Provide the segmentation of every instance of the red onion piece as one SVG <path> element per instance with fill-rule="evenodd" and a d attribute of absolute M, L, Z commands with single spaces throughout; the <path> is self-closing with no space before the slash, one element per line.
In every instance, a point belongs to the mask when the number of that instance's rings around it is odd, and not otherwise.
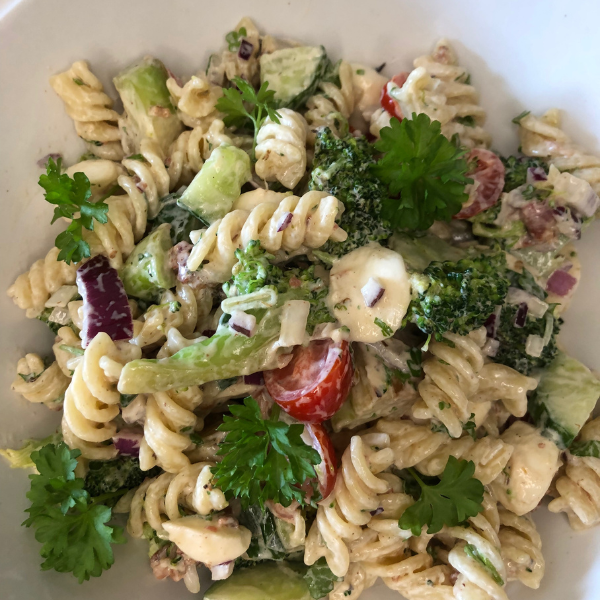
<path fill-rule="evenodd" d="M 557 270 L 551 275 L 546 284 L 546 290 L 559 296 L 566 296 L 573 288 L 577 284 L 577 279 L 564 270 Z"/>
<path fill-rule="evenodd" d="M 118 452 L 123 455 L 138 456 L 141 442 L 143 438 L 143 432 L 131 429 L 121 429 L 112 439 L 115 446 Z"/>
<path fill-rule="evenodd" d="M 76 276 L 77 287 L 83 299 L 83 305 L 84 319 L 82 333 L 82 344 L 84 348 L 100 332 L 106 332 L 113 341 L 130 339 L 133 334 L 133 322 L 131 310 L 125 290 L 116 270 L 112 267 L 105 256 L 99 255 L 94 257 L 78 268 Z"/>
<path fill-rule="evenodd" d="M 254 45 L 245 39 L 242 39 L 240 45 L 238 52 L 238 57 L 243 60 L 248 60 L 251 58 L 254 46 Z"/>
<path fill-rule="evenodd" d="M 263 385 L 264 381 L 262 372 L 259 372 L 248 375 L 244 375 L 244 384 L 249 385 Z"/>
<path fill-rule="evenodd" d="M 256 317 L 242 311 L 234 310 L 228 323 L 230 329 L 247 337 L 252 337 L 256 328 Z"/>
<path fill-rule="evenodd" d="M 531 167 L 527 169 L 526 182 L 528 184 L 532 184 L 539 181 L 547 181 L 547 175 L 542 167 L 537 167 L 533 168 Z"/>
<path fill-rule="evenodd" d="M 520 304 L 516 314 L 514 322 L 514 326 L 518 328 L 522 328 L 525 326 L 528 312 L 529 310 L 528 304 L 524 302 Z"/>
<path fill-rule="evenodd" d="M 383 296 L 385 292 L 385 288 L 381 285 L 377 279 L 373 278 L 369 278 L 366 284 L 361 288 L 361 292 L 364 298 L 365 304 L 368 308 L 372 308 Z"/>
<path fill-rule="evenodd" d="M 39 160 L 37 161 L 37 165 L 41 168 L 46 168 L 49 159 L 51 158 L 56 162 L 63 156 L 59 153 L 49 153 Z"/>
<path fill-rule="evenodd" d="M 278 224 L 277 232 L 281 232 L 285 230 L 290 224 L 294 215 L 290 212 L 288 212 L 283 215 Z"/>
<path fill-rule="evenodd" d="M 378 508 L 372 511 L 370 511 L 370 515 L 373 516 L 375 516 L 380 514 L 384 511 L 383 507 L 378 507 Z"/>

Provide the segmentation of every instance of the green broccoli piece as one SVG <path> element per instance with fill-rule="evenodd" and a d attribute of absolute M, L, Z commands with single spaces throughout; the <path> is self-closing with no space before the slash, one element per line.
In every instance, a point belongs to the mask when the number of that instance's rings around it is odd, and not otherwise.
<path fill-rule="evenodd" d="M 328 192 L 343 202 L 345 209 L 338 223 L 347 233 L 349 238 L 343 242 L 328 242 L 320 250 L 335 256 L 345 254 L 372 241 L 383 241 L 391 235 L 391 229 L 382 220 L 380 215 L 383 199 L 387 197 L 387 189 L 371 171 L 371 166 L 375 163 L 373 147 L 363 138 L 355 138 L 351 134 L 339 140 L 329 128 L 325 128 L 317 134 L 313 167 L 308 189 Z"/>
<path fill-rule="evenodd" d="M 528 375 L 535 369 L 544 368 L 556 357 L 558 351 L 556 342 L 563 320 L 553 317 L 553 328 L 551 338 L 543 350 L 540 357 L 532 357 L 525 352 L 527 338 L 531 335 L 544 336 L 547 322 L 546 316 L 553 313 L 555 305 L 550 305 L 546 314 L 539 318 L 527 317 L 524 327 L 515 327 L 515 320 L 519 305 L 507 305 L 502 308 L 500 315 L 500 322 L 497 328 L 495 337 L 500 343 L 494 361 L 511 367 L 523 374 Z M 517 287 L 545 301 L 547 294 L 535 281 L 533 277 L 527 270 L 521 274 L 508 270 L 508 277 L 511 287 Z"/>
<path fill-rule="evenodd" d="M 92 497 L 108 494 L 115 494 L 119 491 L 133 489 L 137 487 L 147 478 L 155 477 L 161 472 L 157 466 L 149 471 L 141 471 L 138 459 L 131 456 L 122 456 L 116 459 L 108 461 L 91 461 L 89 464 L 89 471 L 85 478 L 85 488 Z M 116 502 L 116 497 L 112 499 Z"/>
<path fill-rule="evenodd" d="M 503 192 L 509 192 L 526 183 L 528 169 L 541 167 L 548 173 L 548 164 L 544 161 L 537 158 L 522 156 L 510 156 L 506 158 L 500 157 L 505 168 L 505 183 Z"/>
<path fill-rule="evenodd" d="M 503 252 L 471 259 L 462 259 L 457 262 L 432 262 L 418 278 L 418 285 L 413 285 L 413 298 L 404 321 L 414 323 L 427 334 L 434 334 L 438 338 L 448 331 L 463 335 L 482 326 L 493 312 L 496 306 L 503 304 L 509 285 L 505 275 L 506 269 L 506 262 Z"/>

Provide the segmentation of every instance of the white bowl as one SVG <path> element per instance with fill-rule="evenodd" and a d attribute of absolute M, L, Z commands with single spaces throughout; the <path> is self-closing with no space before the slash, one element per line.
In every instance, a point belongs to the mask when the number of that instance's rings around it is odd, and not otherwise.
<path fill-rule="evenodd" d="M 68 67 L 75 59 L 86 58 L 114 97 L 111 77 L 120 69 L 146 53 L 154 54 L 179 74 L 188 75 L 205 65 L 209 53 L 222 45 L 224 36 L 244 14 L 254 18 L 262 31 L 326 46 L 330 55 L 376 65 L 387 62 L 386 74 L 409 69 L 414 58 L 429 51 L 437 39 L 445 35 L 455 44 L 461 62 L 471 72 L 494 137 L 494 147 L 504 152 L 516 152 L 517 138 L 510 119 L 526 108 L 539 113 L 553 106 L 566 110 L 565 129 L 581 144 L 599 151 L 595 132 L 600 131 L 598 66 L 600 62 L 600 3 L 591 0 L 542 2 L 461 0 L 396 1 L 372 0 L 231 0 L 216 2 L 197 0 L 0 0 L 0 192 L 3 201 L 0 222 L 0 288 L 4 289 L 49 248 L 57 231 L 48 227 L 52 213 L 36 184 L 40 171 L 35 162 L 49 152 L 61 152 L 74 161 L 83 149 L 61 102 L 48 85 L 49 76 Z M 31 532 L 22 528 L 28 483 L 25 472 L 9 469 L 0 462 L 0 531 L 3 537 L 0 558 L 0 596 L 5 600 L 144 599 L 189 598 L 183 583 L 157 582 L 149 569 L 146 542 L 132 541 L 116 548 L 116 564 L 100 578 L 79 586 L 71 575 L 40 571 L 39 545 Z M 538 592 L 512 583 L 508 590 L 511 600 L 597 600 L 600 594 L 600 529 L 578 535 L 571 531 L 563 515 L 551 515 L 542 507 L 534 513 L 544 544 L 546 575 Z M 15 446 L 25 437 L 48 435 L 58 423 L 58 415 L 27 402 L 10 391 L 16 360 L 27 351 L 49 352 L 51 337 L 43 323 L 27 320 L 5 295 L 0 294 L 2 417 L 0 421 L 0 447 Z M 594 258 L 600 249 L 600 227 L 596 224 L 586 231 L 579 246 L 584 276 L 560 337 L 567 350 L 592 368 L 600 369 L 600 272 Z M 364 593 L 364 600 L 389 600 L 400 596 L 381 586 Z"/>

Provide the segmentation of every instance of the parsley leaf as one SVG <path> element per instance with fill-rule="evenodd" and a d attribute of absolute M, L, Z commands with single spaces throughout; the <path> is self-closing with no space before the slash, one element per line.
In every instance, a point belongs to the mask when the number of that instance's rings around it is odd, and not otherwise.
<path fill-rule="evenodd" d="M 91 196 L 90 181 L 84 173 L 76 172 L 72 178 L 65 174 L 61 174 L 62 158 L 56 162 L 50 157 L 47 164 L 47 173 L 40 176 L 38 183 L 45 191 L 45 199 L 50 203 L 56 205 L 51 224 L 63 216 L 71 221 L 67 229 L 57 236 L 55 243 L 60 250 L 58 259 L 70 264 L 71 261 L 78 262 L 90 256 L 90 248 L 88 243 L 83 240 L 83 228 L 93 231 L 95 220 L 102 224 L 107 222 L 108 205 L 101 198 L 96 204 L 88 201 Z"/>
<path fill-rule="evenodd" d="M 27 495 L 32 505 L 26 510 L 30 517 L 22 524 L 28 527 L 32 526 L 36 529 L 35 538 L 42 543 L 41 555 L 45 559 L 41 566 L 43 570 L 54 569 L 59 572 L 72 572 L 80 583 L 92 576 L 97 577 L 114 563 L 114 558 L 111 543 L 125 543 L 121 528 L 114 528 L 105 524 L 111 519 L 111 509 L 99 503 L 100 498 L 93 500 L 84 488 L 84 479 L 75 477 L 76 459 L 81 453 L 77 450 L 70 450 L 64 443 L 47 445 L 32 453 L 31 458 L 39 472 L 29 476 L 32 485 Z"/>
<path fill-rule="evenodd" d="M 591 440 L 589 441 L 577 441 L 572 444 L 569 448 L 569 452 L 575 456 L 586 457 L 591 457 L 600 458 L 600 440 Z"/>
<path fill-rule="evenodd" d="M 424 113 L 417 115 L 413 113 L 412 119 L 405 119 L 401 122 L 392 117 L 390 126 L 381 129 L 381 138 L 374 147 L 385 154 L 372 169 L 388 185 L 391 197 L 400 194 L 400 198 L 387 198 L 383 204 L 382 216 L 394 227 L 400 229 L 423 230 L 429 228 L 435 220 L 449 221 L 461 208 L 468 196 L 465 192 L 465 186 L 474 181 L 466 176 L 469 168 L 464 149 L 459 148 L 441 133 L 441 124 L 437 121 L 433 121 Z"/>
<path fill-rule="evenodd" d="M 412 468 L 407 470 L 421 487 L 419 499 L 403 513 L 399 521 L 400 529 L 410 529 L 415 536 L 419 536 L 423 525 L 428 525 L 427 532 L 431 534 L 439 532 L 443 526 L 457 526 L 468 518 L 476 515 L 484 509 L 482 505 L 484 488 L 482 483 L 473 477 L 475 465 L 472 461 L 458 460 L 454 457 L 450 456 L 438 484 L 426 484 L 416 471 Z"/>
<path fill-rule="evenodd" d="M 241 27 L 238 31 L 230 31 L 225 37 L 226 41 L 228 44 L 228 48 L 230 52 L 233 52 L 239 48 L 241 44 L 243 37 L 247 35 L 247 31 L 245 27 Z"/>
<path fill-rule="evenodd" d="M 390 337 L 392 336 L 394 332 L 390 326 L 378 317 L 377 316 L 374 320 L 375 325 L 376 325 L 381 329 L 382 333 L 385 337 Z"/>
<path fill-rule="evenodd" d="M 504 581 L 493 564 L 485 555 L 481 553 L 475 545 L 471 544 L 464 545 L 464 553 L 481 564 L 486 569 L 487 569 L 495 583 L 503 587 L 505 583 Z"/>
<path fill-rule="evenodd" d="M 301 437 L 304 427 L 300 424 L 289 425 L 278 420 L 280 410 L 277 404 L 273 407 L 270 418 L 263 421 L 258 404 L 253 398 L 249 397 L 244 400 L 244 405 L 233 405 L 229 408 L 233 416 L 223 416 L 223 424 L 217 429 L 228 432 L 217 453 L 224 458 L 213 469 L 216 483 L 222 490 L 228 499 L 239 498 L 244 509 L 253 504 L 259 504 L 263 508 L 265 500 L 269 499 L 288 507 L 294 498 L 301 504 L 305 504 L 305 492 L 298 487 L 308 479 L 316 478 L 314 465 L 321 463 L 321 459 L 317 451 L 305 444 Z"/>
<path fill-rule="evenodd" d="M 257 93 L 252 85 L 240 77 L 234 77 L 232 81 L 238 88 L 223 89 L 223 95 L 216 103 L 217 110 L 225 113 L 224 122 L 227 127 L 243 127 L 250 119 L 254 128 L 253 157 L 258 133 L 263 122 L 268 117 L 275 123 L 280 124 L 280 115 L 275 109 L 275 90 L 268 90 L 268 81 L 263 82 Z"/>

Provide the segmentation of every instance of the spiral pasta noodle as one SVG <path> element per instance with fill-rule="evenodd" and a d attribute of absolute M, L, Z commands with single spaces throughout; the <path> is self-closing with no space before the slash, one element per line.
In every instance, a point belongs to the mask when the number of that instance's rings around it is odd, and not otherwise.
<path fill-rule="evenodd" d="M 80 360 L 80 356 L 64 348 L 65 346 L 82 351 L 82 344 L 81 340 L 71 327 L 65 326 L 58 329 L 57 337 L 53 346 L 53 352 L 56 358 L 56 362 L 64 375 L 70 380 L 76 365 Z"/>
<path fill-rule="evenodd" d="M 216 103 L 223 94 L 222 88 L 209 82 L 205 74 L 201 73 L 192 77 L 182 87 L 173 76 L 167 79 L 166 85 L 177 108 L 179 118 L 187 126 L 193 128 L 205 125 L 212 119 L 220 115 L 216 108 Z"/>
<path fill-rule="evenodd" d="M 63 424 L 63 435 L 67 445 L 80 450 L 83 457 L 93 460 L 107 460 L 114 457 L 117 452 L 113 444 L 103 445 L 116 434 L 117 428 L 114 420 L 120 411 L 120 395 L 116 387 L 123 365 L 127 362 L 141 357 L 141 352 L 137 347 L 125 342 L 114 343 L 106 333 L 98 333 L 87 347 L 83 357 L 75 369 L 72 380 L 65 393 Z"/>
<path fill-rule="evenodd" d="M 334 490 L 330 496 L 319 506 L 316 519 L 307 536 L 305 550 L 305 563 L 312 566 L 319 558 L 324 557 L 333 573 L 339 577 L 346 576 L 350 563 L 350 555 L 347 542 L 358 539 L 362 533 L 362 529 L 371 519 L 371 512 L 379 508 L 379 495 L 384 494 L 390 489 L 390 485 L 386 479 L 376 475 L 393 464 L 393 452 L 389 447 L 389 437 L 384 434 L 371 434 L 362 436 L 353 436 L 349 446 L 343 454 L 341 470 L 338 474 Z M 374 450 L 371 446 L 376 446 L 379 450 Z"/>
<path fill-rule="evenodd" d="M 526 156 L 546 158 L 553 165 L 561 171 L 569 171 L 575 176 L 585 180 L 590 184 L 596 193 L 600 193 L 600 158 L 587 152 L 573 142 L 561 128 L 561 119 L 558 109 L 552 108 L 539 118 L 529 113 L 519 120 L 519 133 L 521 145 L 521 150 Z"/>
<path fill-rule="evenodd" d="M 117 161 L 123 159 L 123 150 L 121 144 L 121 138 L 117 123 L 119 116 L 112 108 L 113 101 L 104 93 L 102 84 L 91 71 L 86 61 L 75 61 L 69 70 L 54 76 L 50 78 L 50 84 L 54 90 L 64 102 L 67 113 L 73 120 L 77 134 L 87 142 L 91 152 L 101 158 Z"/>
<path fill-rule="evenodd" d="M 75 281 L 77 265 L 73 263 L 69 264 L 63 261 L 58 261 L 59 249 L 54 246 L 44 258 L 34 262 L 28 271 L 18 276 L 14 284 L 9 287 L 7 294 L 19 308 L 26 310 L 27 318 L 34 318 L 42 312 L 48 299 L 63 285 L 73 285 Z"/>
<path fill-rule="evenodd" d="M 342 209 L 341 202 L 324 192 L 310 191 L 300 198 L 296 196 L 285 196 L 279 203 L 267 202 L 258 205 L 250 212 L 243 210 L 234 210 L 215 222 L 206 230 L 191 232 L 190 237 L 195 244 L 188 259 L 187 266 L 191 272 L 203 267 L 196 273 L 203 283 L 223 283 L 231 277 L 232 269 L 236 263 L 235 250 L 240 247 L 245 248 L 253 240 L 258 240 L 263 248 L 269 252 L 277 252 L 282 250 L 288 253 L 297 251 L 302 247 L 314 249 L 320 247 L 329 240 L 342 241 L 348 236 L 337 224 L 335 220 Z"/>
<path fill-rule="evenodd" d="M 66 390 L 69 385 L 69 379 L 62 371 L 57 361 L 53 362 L 50 366 L 46 367 L 42 358 L 38 354 L 30 353 L 17 362 L 17 374 L 11 386 L 12 390 L 20 394 L 28 401 L 34 403 L 41 403 L 53 408 L 60 408 Z"/>
<path fill-rule="evenodd" d="M 396 93 L 395 97 L 398 101 L 404 115 L 408 117 L 414 113 L 425 113 L 433 120 L 441 121 L 443 135 L 449 138 L 458 133 L 461 144 L 469 148 L 478 147 L 488 147 L 491 141 L 490 135 L 482 127 L 485 121 L 485 111 L 478 104 L 478 96 L 474 87 L 467 83 L 468 77 L 466 70 L 458 65 L 455 53 L 447 40 L 442 39 L 437 44 L 432 54 L 419 57 L 414 61 L 414 69 L 404 84 Z"/>
<path fill-rule="evenodd" d="M 502 556 L 507 567 L 507 573 L 508 581 L 518 580 L 529 588 L 538 589 L 545 572 L 545 561 L 542 554 L 542 544 L 540 536 L 531 517 L 527 515 L 520 517 L 507 510 L 500 510 L 500 521 L 501 525 L 499 535 Z"/>
<path fill-rule="evenodd" d="M 548 508 L 552 513 L 565 512 L 573 529 L 578 531 L 590 528 L 600 523 L 600 459 L 592 456 L 580 457 L 567 453 L 567 464 L 563 475 L 558 478 L 555 485 L 558 496 L 548 504 Z M 600 441 L 600 418 L 596 418 L 585 425 L 582 429 L 579 440 L 584 441 Z"/>
<path fill-rule="evenodd" d="M 321 82 L 319 86 L 321 93 L 310 97 L 307 102 L 308 109 L 304 115 L 309 127 L 307 139 L 310 144 L 314 146 L 317 130 L 322 127 L 329 127 L 333 133 L 339 136 L 343 135 L 347 129 L 347 121 L 354 109 L 354 95 L 351 65 L 345 61 L 340 61 L 339 72 L 340 87 L 331 82 Z"/>
<path fill-rule="evenodd" d="M 289 109 L 283 108 L 278 110 L 280 123 L 275 123 L 269 117 L 265 120 L 258 133 L 255 151 L 257 161 L 255 165 L 256 174 L 266 181 L 278 181 L 288 189 L 293 189 L 299 182 L 306 172 L 306 147 L 307 125 L 303 116 Z"/>
<path fill-rule="evenodd" d="M 146 403 L 146 413 L 144 423 L 144 436 L 140 448 L 140 468 L 145 471 L 157 465 L 170 473 L 176 473 L 190 464 L 190 460 L 183 452 L 192 445 L 188 434 L 195 430 L 198 423 L 198 417 L 193 413 L 194 409 L 202 403 L 202 393 L 198 386 L 192 386 L 184 390 L 173 390 L 148 395 Z"/>

